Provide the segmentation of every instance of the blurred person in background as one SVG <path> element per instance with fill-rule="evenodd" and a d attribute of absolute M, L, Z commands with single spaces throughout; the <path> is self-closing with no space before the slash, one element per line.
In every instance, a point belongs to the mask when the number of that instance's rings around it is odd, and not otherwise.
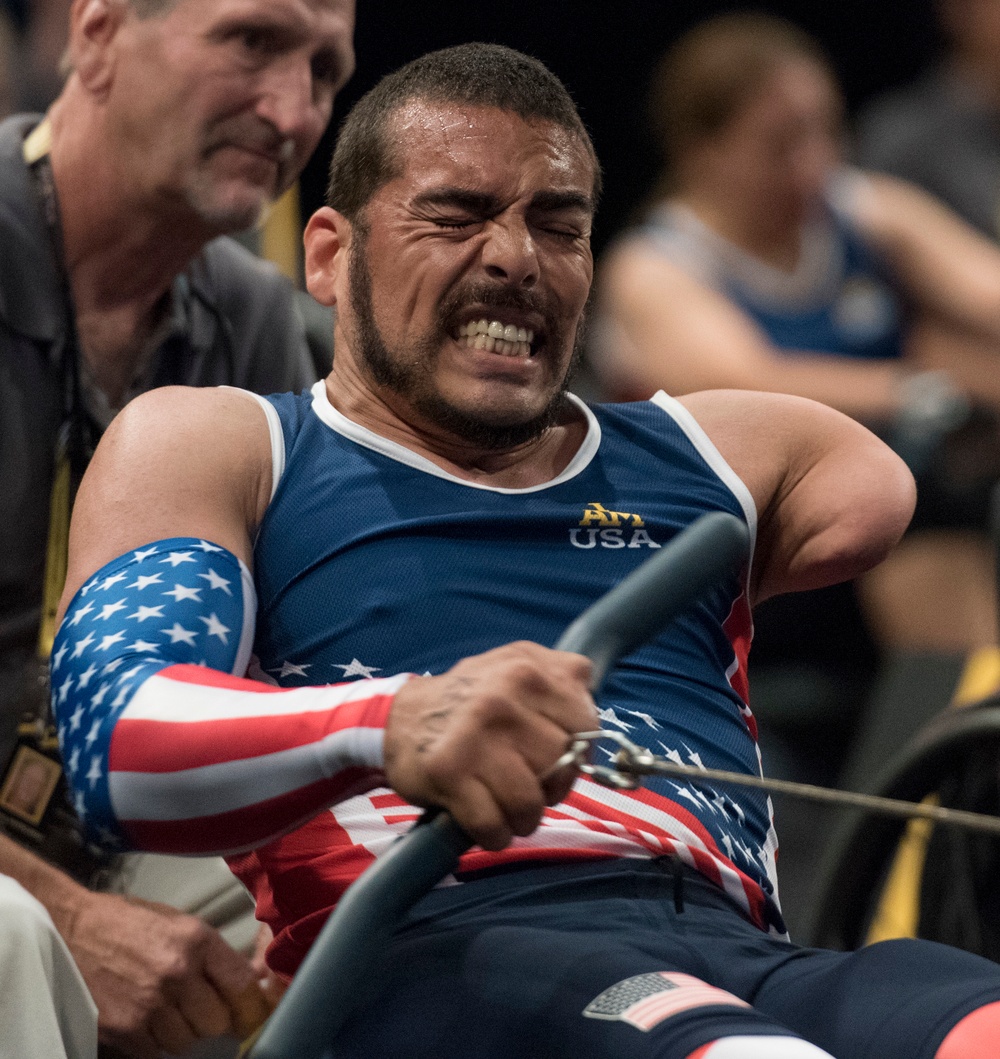
<path fill-rule="evenodd" d="M 0 120 L 14 111 L 18 88 L 18 79 L 20 60 L 20 48 L 19 29 L 17 21 L 17 11 L 7 3 L 0 3 Z"/>
<path fill-rule="evenodd" d="M 592 357 L 606 389 L 614 397 L 645 396 L 659 388 L 676 395 L 708 388 L 747 388 L 791 393 L 821 401 L 856 417 L 888 439 L 908 459 L 922 489 L 914 526 L 892 559 L 862 586 L 863 605 L 879 647 L 963 652 L 995 638 L 991 556 L 985 531 L 988 491 L 999 470 L 996 417 L 1000 396 L 1000 250 L 923 191 L 889 176 L 862 173 L 843 164 L 843 101 L 831 66 L 815 42 L 797 27 L 768 15 L 747 12 L 720 16 L 696 27 L 675 43 L 661 62 L 652 93 L 653 118 L 666 161 L 659 186 L 641 222 L 613 243 L 602 263 Z M 808 624 L 797 613 L 782 624 L 798 643 L 811 632 L 847 671 L 858 668 L 854 644 L 836 645 L 849 630 L 830 622 L 830 603 L 825 600 Z M 970 335 L 991 366 L 967 360 Z M 926 330 L 938 336 L 933 351 L 922 337 Z"/>
<path fill-rule="evenodd" d="M 68 42 L 69 15 L 74 0 L 13 0 L 22 8 L 23 40 L 23 72 L 19 93 L 19 110 L 45 110 L 60 93 L 65 76 L 62 64 Z"/>
<path fill-rule="evenodd" d="M 995 242 L 1000 236 L 1000 0 L 936 0 L 935 7 L 945 48 L 936 62 L 916 82 L 882 95 L 867 106 L 859 116 L 855 137 L 856 155 L 863 166 L 905 179 L 929 192 Z M 931 317 L 922 321 L 911 340 L 915 355 L 925 364 L 943 366 L 966 377 L 988 377 L 995 372 L 995 343 L 972 329 L 957 330 Z"/>
<path fill-rule="evenodd" d="M 302 390 L 316 378 L 290 282 L 223 235 L 252 226 L 299 174 L 327 126 L 336 92 L 353 72 L 353 0 L 73 0 L 70 19 L 67 81 L 46 115 L 16 114 L 0 125 L 0 476 L 0 769 L 11 768 L 23 743 L 41 755 L 56 755 L 44 713 L 46 671 L 55 607 L 65 574 L 67 523 L 74 490 L 99 436 L 120 408 L 139 393 L 164 384 L 233 385 L 263 393 Z M 0 810 L 0 872 L 14 878 L 48 910 L 98 1004 L 102 1042 L 127 1055 L 146 1057 L 188 1049 L 196 1039 L 247 1029 L 244 1014 L 264 1009 L 255 967 L 202 920 L 161 905 L 94 891 L 96 881 L 152 896 L 136 879 L 150 875 L 171 900 L 184 901 L 189 880 L 210 862 L 167 875 L 160 861 L 146 873 L 143 862 L 115 870 L 112 884 L 89 848 L 74 844 L 72 810 L 55 794 L 36 827 Z M 137 636 L 158 617 L 153 606 L 133 616 Z M 103 677 L 97 670 L 87 677 L 100 697 Z M 233 890 L 228 870 L 219 862 L 218 875 Z M 250 902 L 238 886 L 241 909 Z"/>
<path fill-rule="evenodd" d="M 862 111 L 857 122 L 856 152 L 861 165 L 906 179 L 927 190 L 993 240 L 1000 236 L 1000 0 L 936 0 L 935 6 L 946 49 L 938 61 L 915 82 L 879 96 Z"/>

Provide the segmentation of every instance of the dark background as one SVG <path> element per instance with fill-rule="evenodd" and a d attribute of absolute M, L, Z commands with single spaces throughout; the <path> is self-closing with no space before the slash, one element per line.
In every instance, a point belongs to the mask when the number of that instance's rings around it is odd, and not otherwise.
<path fill-rule="evenodd" d="M 934 57 L 938 45 L 931 0 L 772 0 L 754 4 L 701 0 L 414 0 L 359 0 L 356 39 L 358 72 L 339 97 L 331 129 L 303 177 L 303 208 L 307 215 L 322 202 L 326 170 L 337 125 L 352 103 L 384 74 L 423 52 L 476 39 L 510 45 L 542 59 L 568 86 L 590 130 L 605 172 L 605 194 L 594 231 L 594 249 L 598 254 L 612 234 L 624 225 L 652 183 L 658 160 L 645 131 L 645 90 L 653 63 L 672 40 L 696 22 L 724 10 L 755 8 L 790 18 L 818 38 L 828 52 L 841 79 L 851 116 L 872 96 L 912 78 Z"/>

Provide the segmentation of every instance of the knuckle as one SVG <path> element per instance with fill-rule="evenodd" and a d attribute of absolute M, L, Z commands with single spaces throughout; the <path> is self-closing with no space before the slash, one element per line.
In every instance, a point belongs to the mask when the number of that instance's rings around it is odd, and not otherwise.
<path fill-rule="evenodd" d="M 570 660 L 571 670 L 578 679 L 583 683 L 588 684 L 594 669 L 594 664 L 590 659 L 582 655 L 575 654 L 571 654 L 567 656 Z"/>
<path fill-rule="evenodd" d="M 549 676 L 539 661 L 533 658 L 520 657 L 509 664 L 507 673 L 516 693 L 535 692 L 544 691 L 549 686 Z"/>
<path fill-rule="evenodd" d="M 161 954 L 156 970 L 156 975 L 161 988 L 175 986 L 181 983 L 190 973 L 191 963 L 187 953 L 176 949 L 172 949 Z"/>
<path fill-rule="evenodd" d="M 471 709 L 471 713 L 477 724 L 487 727 L 501 726 L 509 723 L 517 712 L 517 708 L 511 698 L 498 689 L 490 689 L 477 698 Z"/>
<path fill-rule="evenodd" d="M 168 943 L 161 950 L 159 962 L 160 977 L 169 981 L 180 981 L 198 969 L 200 955 L 203 951 L 209 935 L 209 928 L 196 919 L 189 922 L 180 921 L 173 925 L 173 931 Z"/>
<path fill-rule="evenodd" d="M 450 755 L 437 750 L 428 754 L 424 760 L 422 768 L 425 782 L 430 791 L 440 793 L 448 790 L 454 783 L 456 770 Z"/>
<path fill-rule="evenodd" d="M 192 950 L 202 948 L 213 935 L 211 928 L 200 919 L 190 916 L 180 916 L 175 921 L 178 942 L 186 949 Z"/>

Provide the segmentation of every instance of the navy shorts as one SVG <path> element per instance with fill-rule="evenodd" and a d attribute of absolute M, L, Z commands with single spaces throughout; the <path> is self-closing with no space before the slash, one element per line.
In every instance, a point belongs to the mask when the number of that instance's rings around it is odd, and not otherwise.
<path fill-rule="evenodd" d="M 329 1054 L 334 1059 L 684 1059 L 698 1047 L 727 1035 L 801 1035 L 838 1059 L 931 1059 L 948 1031 L 971 1010 L 1000 998 L 1000 964 L 933 942 L 901 940 L 878 943 L 851 954 L 803 948 L 762 932 L 715 886 L 685 868 L 679 885 L 669 860 L 627 860 L 515 869 L 436 890 L 417 904 L 371 983 L 358 983 L 370 993 Z"/>

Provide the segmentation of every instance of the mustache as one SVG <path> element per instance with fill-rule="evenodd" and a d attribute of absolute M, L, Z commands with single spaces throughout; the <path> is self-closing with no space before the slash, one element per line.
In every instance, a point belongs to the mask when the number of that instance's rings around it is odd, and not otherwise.
<path fill-rule="evenodd" d="M 440 316 L 443 328 L 450 332 L 460 324 L 470 305 L 474 305 L 487 309 L 505 309 L 528 315 L 540 315 L 546 322 L 546 331 L 552 331 L 551 317 L 552 313 L 548 298 L 540 293 L 514 285 L 484 282 L 473 282 L 455 290 L 441 307 Z"/>

